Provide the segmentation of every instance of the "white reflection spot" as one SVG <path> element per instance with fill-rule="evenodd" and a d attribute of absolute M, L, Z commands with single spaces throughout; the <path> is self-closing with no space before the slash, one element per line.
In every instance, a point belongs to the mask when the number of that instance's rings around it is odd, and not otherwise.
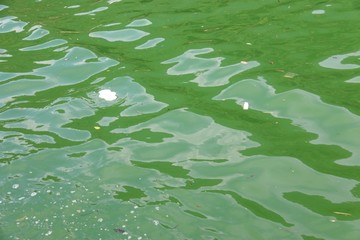
<path fill-rule="evenodd" d="M 249 108 L 249 103 L 248 102 L 244 102 L 243 106 L 243 110 L 248 110 Z"/>
<path fill-rule="evenodd" d="M 117 97 L 116 93 L 108 89 L 104 89 L 104 90 L 99 91 L 99 97 L 107 101 L 112 101 L 116 99 Z"/>
<path fill-rule="evenodd" d="M 320 10 L 314 10 L 313 9 L 312 14 L 318 15 L 323 14 L 325 14 L 325 10 L 318 9 Z"/>

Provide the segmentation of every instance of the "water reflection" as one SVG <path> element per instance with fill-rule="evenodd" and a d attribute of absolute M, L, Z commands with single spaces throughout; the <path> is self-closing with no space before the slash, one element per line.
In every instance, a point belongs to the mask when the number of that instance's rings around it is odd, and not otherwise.
<path fill-rule="evenodd" d="M 225 59 L 221 57 L 206 59 L 208 58 L 200 58 L 196 55 L 211 53 L 215 50 L 208 48 L 202 49 L 195 49 L 187 51 L 183 54 L 179 56 L 161 63 L 165 64 L 176 63 L 173 67 L 169 68 L 167 72 L 170 75 L 176 75 L 193 74 L 197 77 L 191 81 L 196 82 L 198 85 L 203 87 L 220 86 L 228 84 L 230 78 L 242 72 L 255 67 L 259 66 L 259 62 L 253 61 L 247 62 L 243 61 L 239 63 L 227 66 L 221 67 L 221 62 Z"/>
<path fill-rule="evenodd" d="M 93 237 L 101 239 L 260 239 L 351 238 L 358 236 L 360 191 L 358 157 L 359 116 L 344 106 L 329 103 L 318 92 L 297 88 L 310 83 L 301 79 L 304 69 L 295 68 L 296 76 L 289 72 L 285 80 L 270 72 L 267 56 L 286 56 L 268 47 L 273 45 L 278 33 L 266 34 L 266 24 L 272 31 L 275 25 L 284 25 L 281 34 L 292 28 L 291 23 L 273 24 L 280 19 L 259 12 L 252 18 L 231 17 L 235 9 L 260 9 L 281 7 L 281 11 L 303 11 L 296 3 L 236 3 L 225 3 L 214 12 L 207 0 L 195 3 L 174 3 L 175 11 L 168 11 L 168 3 L 157 2 L 153 9 L 151 1 L 136 3 L 111 0 L 90 4 L 86 1 L 64 7 L 61 2 L 49 8 L 67 18 L 54 21 L 50 16 L 40 18 L 30 11 L 28 17 L 15 7 L 0 6 L 3 15 L 9 8 L 14 14 L 0 18 L 0 31 L 3 44 L 0 54 L 0 101 L 1 187 L 0 204 L 4 214 L 0 218 L 3 235 L 11 239 L 27 238 L 82 239 Z M 324 57 L 319 66 L 337 71 L 358 69 L 358 52 L 348 53 Z M 103 89 L 110 89 L 118 97 L 112 101 L 106 101 L 97 95 Z M 231 49 L 239 44 L 230 40 L 252 43 L 252 50 Z M 286 48 L 304 47 L 297 40 Z M 184 24 L 184 16 L 192 16 L 195 21 Z M 328 12 L 323 16 L 312 16 L 320 21 L 332 14 Z M 247 112 L 241 107 L 245 101 L 251 104 Z M 353 75 L 347 82 L 356 83 L 358 77 Z"/>

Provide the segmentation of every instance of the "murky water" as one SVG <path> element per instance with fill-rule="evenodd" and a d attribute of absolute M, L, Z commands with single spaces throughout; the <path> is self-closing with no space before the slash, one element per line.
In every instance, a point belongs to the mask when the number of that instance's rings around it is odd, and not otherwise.
<path fill-rule="evenodd" d="M 87 1 L 4 0 L 0 6 L 0 239 L 272 239 L 356 239 L 360 234 L 360 103 L 359 98 L 360 84 L 359 4 L 355 1 L 289 1 L 284 0 L 244 1 L 137 1 L 129 0 Z"/>

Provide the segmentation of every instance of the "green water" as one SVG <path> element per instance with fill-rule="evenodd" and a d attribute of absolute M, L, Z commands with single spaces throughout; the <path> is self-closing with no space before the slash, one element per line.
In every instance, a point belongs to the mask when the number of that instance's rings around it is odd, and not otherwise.
<path fill-rule="evenodd" d="M 3 0 L 0 8 L 0 239 L 139 239 L 214 239 L 337 239 L 351 240 L 360 237 L 360 27 L 360 4 L 356 0 L 339 1 L 241 0 L 211 1 L 119 0 L 97 1 Z M 116 93 L 117 98 L 111 102 L 99 97 L 99 91 L 108 89 Z M 245 101 L 249 103 L 249 110 L 243 109 Z"/>

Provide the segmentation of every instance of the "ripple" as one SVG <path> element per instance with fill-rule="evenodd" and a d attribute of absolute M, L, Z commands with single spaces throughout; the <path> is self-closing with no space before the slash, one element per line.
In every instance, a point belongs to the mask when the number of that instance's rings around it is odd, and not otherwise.
<path fill-rule="evenodd" d="M 166 138 L 166 141 L 160 143 L 144 144 L 143 142 L 119 140 L 118 144 L 125 146 L 131 151 L 133 159 L 146 160 L 164 160 L 179 161 L 182 159 L 218 159 L 225 155 L 229 161 L 242 160 L 241 151 L 247 148 L 256 146 L 258 144 L 248 139 L 249 133 L 227 128 L 214 122 L 211 118 L 199 115 L 183 110 L 172 111 L 166 114 L 135 126 L 125 129 L 116 129 L 111 132 L 116 133 L 129 133 L 139 131 L 145 129 L 149 129 L 153 132 L 157 132 L 170 134 L 171 138 Z"/>
<path fill-rule="evenodd" d="M 147 93 L 145 88 L 136 82 L 130 77 L 118 77 L 106 83 L 102 88 L 107 88 L 112 90 L 118 97 L 115 103 L 119 103 L 126 108 L 122 111 L 120 111 L 120 116 L 127 117 L 132 116 L 136 116 L 153 113 L 157 112 L 169 105 L 155 100 L 154 96 Z M 102 103 L 96 100 L 94 107 L 105 107 L 109 106 L 109 103 Z M 94 93 L 89 93 L 90 98 L 97 99 Z"/>
<path fill-rule="evenodd" d="M 144 43 L 134 48 L 137 49 L 146 49 L 155 47 L 157 45 L 165 40 L 164 38 L 153 38 L 155 39 L 151 39 Z"/>
<path fill-rule="evenodd" d="M 238 74 L 245 71 L 256 67 L 260 65 L 257 61 L 253 61 L 248 62 L 242 61 L 239 63 L 231 65 L 225 66 L 220 66 L 224 58 L 220 57 L 214 58 L 201 58 L 196 56 L 198 55 L 210 53 L 214 51 L 212 48 L 206 48 L 202 49 L 195 49 L 189 50 L 179 56 L 165 61 L 161 63 L 165 64 L 176 63 L 175 65 L 167 70 L 168 75 L 176 75 L 193 74 L 197 77 L 190 82 L 196 82 L 199 86 L 204 87 L 209 87 L 220 86 L 225 85 L 229 83 L 229 79 Z"/>
<path fill-rule="evenodd" d="M 50 33 L 48 30 L 44 29 L 43 29 L 41 25 L 36 25 L 32 27 L 27 31 L 31 32 L 31 34 L 23 39 L 23 40 L 27 40 L 31 41 L 40 39 L 41 38 L 42 38 Z"/>
<path fill-rule="evenodd" d="M 96 15 L 96 13 L 104 11 L 108 9 L 108 7 L 101 7 L 85 12 L 77 13 L 73 15 L 77 16 L 81 16 L 88 15 L 92 16 Z"/>
<path fill-rule="evenodd" d="M 62 127 L 72 121 L 69 119 L 74 119 L 81 118 L 88 115 L 92 115 L 94 111 L 88 107 L 85 101 L 77 99 L 66 99 L 67 101 L 57 105 L 43 109 L 27 108 L 26 110 L 14 108 L 8 110 L 0 113 L 0 119 L 7 122 L 3 127 L 10 129 L 30 129 L 35 132 L 52 132 L 63 138 L 73 141 L 82 141 L 87 140 L 90 136 L 89 132 L 76 129 Z M 71 100 L 71 106 L 67 104 Z M 32 115 L 31 119 L 27 118 Z M 52 121 L 47 120 L 52 118 Z M 11 120 L 17 120 L 15 121 L 9 121 Z"/>
<path fill-rule="evenodd" d="M 139 27 L 151 25 L 153 23 L 150 20 L 146 19 L 137 19 L 135 20 L 129 24 L 125 26 L 128 27 Z"/>
<path fill-rule="evenodd" d="M 17 17 L 10 16 L 6 17 L 0 18 L 0 33 L 5 33 L 14 32 L 18 33 L 24 31 L 24 28 L 28 23 L 21 21 L 16 21 L 14 20 L 18 18 Z"/>
<path fill-rule="evenodd" d="M 123 30 L 106 31 L 102 31 L 92 32 L 88 35 L 91 37 L 97 38 L 101 38 L 111 42 L 121 41 L 124 42 L 130 42 L 138 40 L 144 37 L 145 36 L 149 35 L 149 33 L 136 29 L 121 29 Z"/>
<path fill-rule="evenodd" d="M 345 108 L 328 104 L 321 101 L 318 96 L 302 90 L 298 89 L 276 94 L 275 89 L 262 78 L 257 80 L 249 79 L 241 81 L 230 86 L 217 95 L 214 99 L 219 100 L 233 99 L 241 106 L 245 101 L 249 101 L 253 109 L 270 113 L 276 117 L 291 119 L 295 125 L 300 126 L 306 130 L 317 134 L 317 139 L 310 141 L 314 144 L 335 144 L 352 152 L 352 156 L 346 160 L 340 161 L 344 164 L 355 165 L 359 166 L 357 159 L 360 157 L 360 153 L 356 150 L 359 143 L 355 136 L 360 135 L 359 128 L 360 117 L 350 112 Z"/>
<path fill-rule="evenodd" d="M 344 54 L 335 55 L 330 57 L 323 61 L 319 63 L 320 65 L 321 66 L 327 68 L 343 70 L 350 69 L 355 69 L 360 68 L 360 65 L 358 64 L 348 64 L 342 63 L 346 58 L 353 57 L 359 57 L 360 55 L 360 51 L 356 51 L 358 52 L 355 52 Z"/>
<path fill-rule="evenodd" d="M 63 45 L 67 43 L 67 41 L 62 39 L 56 39 L 48 41 L 48 42 L 33 46 L 22 48 L 18 50 L 23 51 L 34 51 L 43 50 L 45 49 L 57 47 Z"/>
<path fill-rule="evenodd" d="M 0 11 L 1 11 L 5 9 L 9 7 L 5 5 L 4 5 L 0 5 Z"/>
<path fill-rule="evenodd" d="M 20 78 L 15 81 L 10 81 L 3 84 L 1 86 L 5 93 L 0 97 L 3 99 L 2 104 L 10 101 L 17 96 L 32 95 L 38 92 L 46 90 L 55 87 L 76 84 L 87 80 L 92 76 L 118 64 L 118 62 L 112 59 L 100 57 L 98 57 L 92 52 L 83 48 L 75 47 L 68 50 L 66 55 L 61 59 L 45 62 L 50 66 L 47 66 L 35 69 L 31 72 L 27 73 L 17 73 L 15 77 Z M 33 79 L 26 78 L 27 75 L 38 77 Z M 12 76 L 14 75 L 8 74 L 6 76 Z M 24 79 L 20 77 L 24 75 Z"/>

